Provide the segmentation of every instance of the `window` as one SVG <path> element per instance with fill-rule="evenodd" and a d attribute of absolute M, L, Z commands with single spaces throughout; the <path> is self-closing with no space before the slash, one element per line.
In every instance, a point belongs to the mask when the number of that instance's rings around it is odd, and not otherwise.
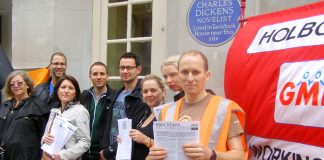
<path fill-rule="evenodd" d="M 152 1 L 150 0 L 134 1 L 130 0 L 126 1 L 116 0 L 110 0 L 107 4 L 108 15 L 107 38 L 106 42 L 107 46 L 107 63 L 110 69 L 110 74 L 113 79 L 119 80 L 119 72 L 118 68 L 119 62 L 119 58 L 122 53 L 131 51 L 137 53 L 141 60 L 141 64 L 143 68 L 141 75 L 143 75 L 151 73 L 150 69 L 151 67 L 151 52 L 152 30 Z"/>
<path fill-rule="evenodd" d="M 101 61 L 106 63 L 110 72 L 109 83 L 114 88 L 118 88 L 123 85 L 120 81 L 118 66 L 119 64 L 119 58 L 122 53 L 131 51 L 137 53 L 141 60 L 141 64 L 143 68 L 141 76 L 152 73 L 156 74 L 160 72 L 159 68 L 161 60 L 164 56 L 165 52 L 165 34 L 166 11 L 167 1 L 163 0 L 158 1 L 148 0 L 103 0 L 99 1 L 93 1 L 93 29 L 92 52 L 92 62 Z M 156 37 L 154 42 L 152 37 Z"/>

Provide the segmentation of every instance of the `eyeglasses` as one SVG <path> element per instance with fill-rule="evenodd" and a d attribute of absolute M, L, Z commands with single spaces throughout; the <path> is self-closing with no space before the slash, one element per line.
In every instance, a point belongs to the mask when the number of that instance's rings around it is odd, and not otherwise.
<path fill-rule="evenodd" d="M 125 70 L 131 70 L 137 67 L 138 66 L 119 66 L 119 70 L 123 71 L 123 70 L 127 69 Z"/>
<path fill-rule="evenodd" d="M 54 63 L 50 63 L 54 66 L 60 66 L 58 65 L 62 66 L 65 66 L 67 64 L 63 63 L 56 62 Z"/>
<path fill-rule="evenodd" d="M 20 87 L 25 83 L 21 81 L 17 81 L 19 82 L 13 82 L 9 84 L 10 88 L 14 88 L 16 86 Z"/>

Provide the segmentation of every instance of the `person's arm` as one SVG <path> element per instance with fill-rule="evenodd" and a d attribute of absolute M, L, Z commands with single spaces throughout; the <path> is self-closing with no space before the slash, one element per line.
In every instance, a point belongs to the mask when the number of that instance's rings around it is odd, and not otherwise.
<path fill-rule="evenodd" d="M 38 117 L 37 124 L 37 130 L 38 128 L 37 135 L 38 133 L 41 139 L 43 135 L 44 135 L 47 123 L 49 116 L 49 114 L 43 114 L 45 115 L 40 115 L 42 116 Z"/>
<path fill-rule="evenodd" d="M 240 135 L 228 139 L 227 143 L 229 148 L 229 151 L 225 152 L 220 152 L 216 151 L 216 159 L 219 160 L 242 160 L 242 159 L 244 156 L 243 148 L 242 146 L 241 139 Z M 197 143 L 188 143 L 183 146 L 184 153 L 189 157 L 192 159 L 198 159 L 205 160 L 209 160 L 212 154 L 212 149 L 209 148 Z"/>
<path fill-rule="evenodd" d="M 106 107 L 109 110 L 107 111 L 102 113 L 105 113 L 106 118 L 105 118 L 106 120 L 104 128 L 103 127 L 102 137 L 100 140 L 100 154 L 101 160 L 108 159 L 115 157 L 116 153 L 114 150 L 113 145 L 110 144 L 110 140 L 111 126 L 112 117 L 113 107 L 113 103 L 112 103 Z M 117 144 L 116 146 L 116 151 L 117 149 Z"/>
<path fill-rule="evenodd" d="M 138 130 L 134 129 L 133 128 L 130 132 L 129 136 L 130 136 L 132 140 L 138 143 L 146 145 L 148 148 L 152 147 L 154 142 L 153 141 L 152 139 L 144 134 Z"/>
<path fill-rule="evenodd" d="M 45 134 L 42 138 L 42 142 L 46 144 L 50 144 L 49 145 L 53 143 L 54 141 L 54 136 L 50 134 Z"/>
<path fill-rule="evenodd" d="M 227 152 L 216 152 L 217 158 L 217 160 L 242 160 L 244 156 L 244 152 L 243 149 L 240 135 L 233 137 L 229 139 L 228 139 L 227 143 L 229 148 L 229 151 Z"/>
<path fill-rule="evenodd" d="M 45 127 L 41 141 L 41 144 L 48 143 L 46 144 L 51 144 L 53 141 L 52 139 L 52 142 L 49 140 L 51 140 L 49 136 L 49 135 L 52 136 L 53 139 L 54 139 L 55 138 L 51 135 L 50 134 L 51 126 L 56 116 L 56 113 L 53 111 L 52 110 L 49 116 L 48 120 L 45 126 Z M 47 142 L 44 141 L 44 139 L 45 137 Z"/>
<path fill-rule="evenodd" d="M 167 157 L 167 153 L 166 149 L 161 147 L 155 146 L 154 146 L 150 148 L 150 151 L 147 157 L 148 159 L 153 160 L 163 160 Z"/>
<path fill-rule="evenodd" d="M 76 143 L 76 144 L 69 148 L 59 151 L 59 154 L 62 159 L 77 159 L 77 158 L 82 156 L 83 153 L 87 151 L 90 147 L 90 130 L 89 119 L 89 115 L 88 111 L 84 108 L 82 107 L 83 108 L 78 108 L 75 114 L 75 124 L 74 124 L 77 128 L 77 129 L 71 138 L 75 138 L 77 142 Z"/>
<path fill-rule="evenodd" d="M 49 145 L 53 143 L 54 139 L 54 136 L 50 134 L 44 134 L 44 136 L 42 138 L 42 143 L 47 144 Z M 45 151 L 43 151 L 43 155 L 42 156 L 46 159 L 50 159 L 53 157 Z"/>
<path fill-rule="evenodd" d="M 103 158 L 108 159 L 114 159 L 116 156 L 118 143 L 115 143 L 111 145 L 110 144 L 102 150 L 99 152 L 102 152 Z"/>
<path fill-rule="evenodd" d="M 105 160 L 104 153 L 103 154 L 104 150 L 102 150 L 99 152 L 100 158 L 100 160 Z"/>

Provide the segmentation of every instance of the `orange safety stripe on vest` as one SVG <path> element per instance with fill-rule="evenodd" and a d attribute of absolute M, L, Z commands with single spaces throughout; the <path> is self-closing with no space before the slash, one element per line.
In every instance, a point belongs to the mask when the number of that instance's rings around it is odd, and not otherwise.
<path fill-rule="evenodd" d="M 228 151 L 227 145 L 227 141 L 231 115 L 232 111 L 235 111 L 243 129 L 244 129 L 245 125 L 245 115 L 242 109 L 234 102 L 226 99 L 219 96 L 213 96 L 210 101 L 205 111 L 202 119 L 200 122 L 200 141 L 203 145 L 221 152 L 225 152 Z M 161 116 L 163 121 L 176 121 L 178 120 L 182 102 L 184 101 L 182 97 L 180 100 L 165 107 L 161 112 L 162 116 Z M 244 134 L 242 134 L 241 138 L 245 156 L 244 160 L 248 158 L 248 152 L 245 140 Z"/>

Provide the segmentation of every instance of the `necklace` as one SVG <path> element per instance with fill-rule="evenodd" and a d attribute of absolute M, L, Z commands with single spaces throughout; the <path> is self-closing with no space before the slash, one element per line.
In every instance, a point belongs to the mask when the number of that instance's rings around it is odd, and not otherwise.
<path fill-rule="evenodd" d="M 208 96 L 208 94 L 207 94 L 203 96 L 203 98 L 193 103 L 189 103 L 184 106 L 185 107 L 189 110 L 184 113 L 182 112 L 184 111 L 180 111 L 180 115 L 178 116 L 181 117 L 177 120 L 180 121 L 185 122 L 192 121 L 192 113 L 202 107 L 204 106 L 200 106 L 202 101 L 204 101 Z M 185 103 L 183 100 L 182 105 L 182 107 Z M 196 113 L 199 114 L 199 113 L 200 112 Z M 182 115 L 184 116 L 181 116 Z"/>
<path fill-rule="evenodd" d="M 182 116 L 178 119 L 178 121 L 187 122 L 192 121 L 192 119 L 189 115 L 195 110 L 199 107 L 198 106 L 194 106 L 193 108 L 192 106 L 192 109 L 188 111 Z"/>
<path fill-rule="evenodd" d="M 146 111 L 144 116 L 143 117 L 137 125 L 136 128 L 138 128 L 145 127 L 143 125 L 147 119 L 152 118 L 152 121 L 154 119 L 154 115 L 153 112 L 149 115 L 147 117 L 148 112 Z"/>

